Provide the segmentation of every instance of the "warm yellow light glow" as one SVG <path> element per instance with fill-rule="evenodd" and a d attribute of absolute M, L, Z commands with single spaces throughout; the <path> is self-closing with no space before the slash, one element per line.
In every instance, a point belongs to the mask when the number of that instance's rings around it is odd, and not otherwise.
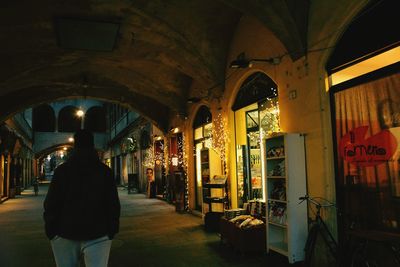
<path fill-rule="evenodd" d="M 83 117 L 84 113 L 83 110 L 78 110 L 76 114 L 78 117 Z"/>
<path fill-rule="evenodd" d="M 179 132 L 179 128 L 177 126 L 173 131 L 173 133 L 178 133 Z"/>
<path fill-rule="evenodd" d="M 267 178 L 266 172 L 266 168 L 265 163 L 267 163 L 263 160 L 261 160 L 261 168 L 262 186 L 262 193 L 263 191 L 262 197 L 262 201 L 266 201 L 267 190 L 266 185 L 266 176 Z M 266 154 L 264 144 L 265 144 L 265 140 L 263 134 L 263 132 L 265 131 L 261 130 L 260 139 L 260 148 L 261 158 L 264 159 L 266 158 Z"/>
<path fill-rule="evenodd" d="M 334 73 L 330 75 L 331 82 L 331 86 L 333 86 L 365 74 L 395 63 L 400 61 L 400 45 L 399 47 L 394 48 L 375 56 L 360 62 L 349 67 Z"/>
<path fill-rule="evenodd" d="M 63 150 L 67 150 L 67 147 L 63 147 Z"/>
<path fill-rule="evenodd" d="M 71 137 L 69 138 L 68 139 L 69 142 L 73 142 L 74 140 L 75 139 Z"/>
<path fill-rule="evenodd" d="M 155 140 L 158 141 L 162 140 L 162 137 L 160 136 L 156 136 Z"/>
<path fill-rule="evenodd" d="M 205 144 L 207 147 L 207 140 L 210 140 L 210 148 L 212 148 L 220 157 L 223 163 L 225 169 L 225 164 L 227 160 L 226 157 L 226 151 L 227 145 L 229 141 L 229 135 L 226 118 L 222 116 L 222 112 L 219 112 L 217 118 L 213 119 L 212 127 L 213 128 L 209 130 L 212 131 L 212 134 L 208 135 L 212 138 L 206 139 L 206 144 Z M 223 170 L 223 173 L 225 173 L 225 170 Z"/>

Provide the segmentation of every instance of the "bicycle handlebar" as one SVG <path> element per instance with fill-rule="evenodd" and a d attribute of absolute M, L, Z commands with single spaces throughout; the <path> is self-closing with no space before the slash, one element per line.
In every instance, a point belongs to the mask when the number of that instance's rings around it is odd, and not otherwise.
<path fill-rule="evenodd" d="M 335 203 L 332 202 L 323 198 L 319 197 L 311 197 L 308 195 L 304 195 L 306 196 L 299 197 L 299 201 L 300 199 L 301 201 L 299 204 L 303 202 L 303 201 L 307 201 L 313 203 L 315 206 L 320 207 L 336 207 Z M 320 199 L 328 203 L 329 204 L 323 204 L 317 201 L 316 199 Z"/>

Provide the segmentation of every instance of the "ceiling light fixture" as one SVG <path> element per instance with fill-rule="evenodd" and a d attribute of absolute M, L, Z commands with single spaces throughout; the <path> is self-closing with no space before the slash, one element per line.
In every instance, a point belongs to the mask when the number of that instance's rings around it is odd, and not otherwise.
<path fill-rule="evenodd" d="M 82 110 L 78 110 L 76 113 L 77 116 L 79 117 L 83 117 L 84 113 L 84 111 Z"/>

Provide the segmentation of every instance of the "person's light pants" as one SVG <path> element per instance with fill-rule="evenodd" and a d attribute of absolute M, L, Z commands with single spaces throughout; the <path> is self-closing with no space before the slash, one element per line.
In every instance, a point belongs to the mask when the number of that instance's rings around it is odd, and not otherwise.
<path fill-rule="evenodd" d="M 51 244 L 56 263 L 58 267 L 78 267 L 79 265 L 81 255 L 83 255 L 86 267 L 107 267 L 111 245 L 112 241 L 106 236 L 97 239 L 85 241 L 79 241 L 71 240 L 63 238 L 56 236 L 51 240 Z"/>

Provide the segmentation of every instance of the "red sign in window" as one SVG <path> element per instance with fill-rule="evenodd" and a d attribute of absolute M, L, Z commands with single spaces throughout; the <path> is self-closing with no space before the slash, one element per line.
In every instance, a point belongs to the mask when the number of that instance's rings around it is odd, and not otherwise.
<path fill-rule="evenodd" d="M 358 166 L 374 166 L 388 161 L 396 151 L 397 147 L 397 142 L 395 136 L 390 131 L 385 129 L 374 135 L 366 139 L 365 137 L 367 133 L 369 126 L 361 126 L 350 131 L 341 138 L 339 145 L 339 152 L 341 157 L 346 161 Z"/>

